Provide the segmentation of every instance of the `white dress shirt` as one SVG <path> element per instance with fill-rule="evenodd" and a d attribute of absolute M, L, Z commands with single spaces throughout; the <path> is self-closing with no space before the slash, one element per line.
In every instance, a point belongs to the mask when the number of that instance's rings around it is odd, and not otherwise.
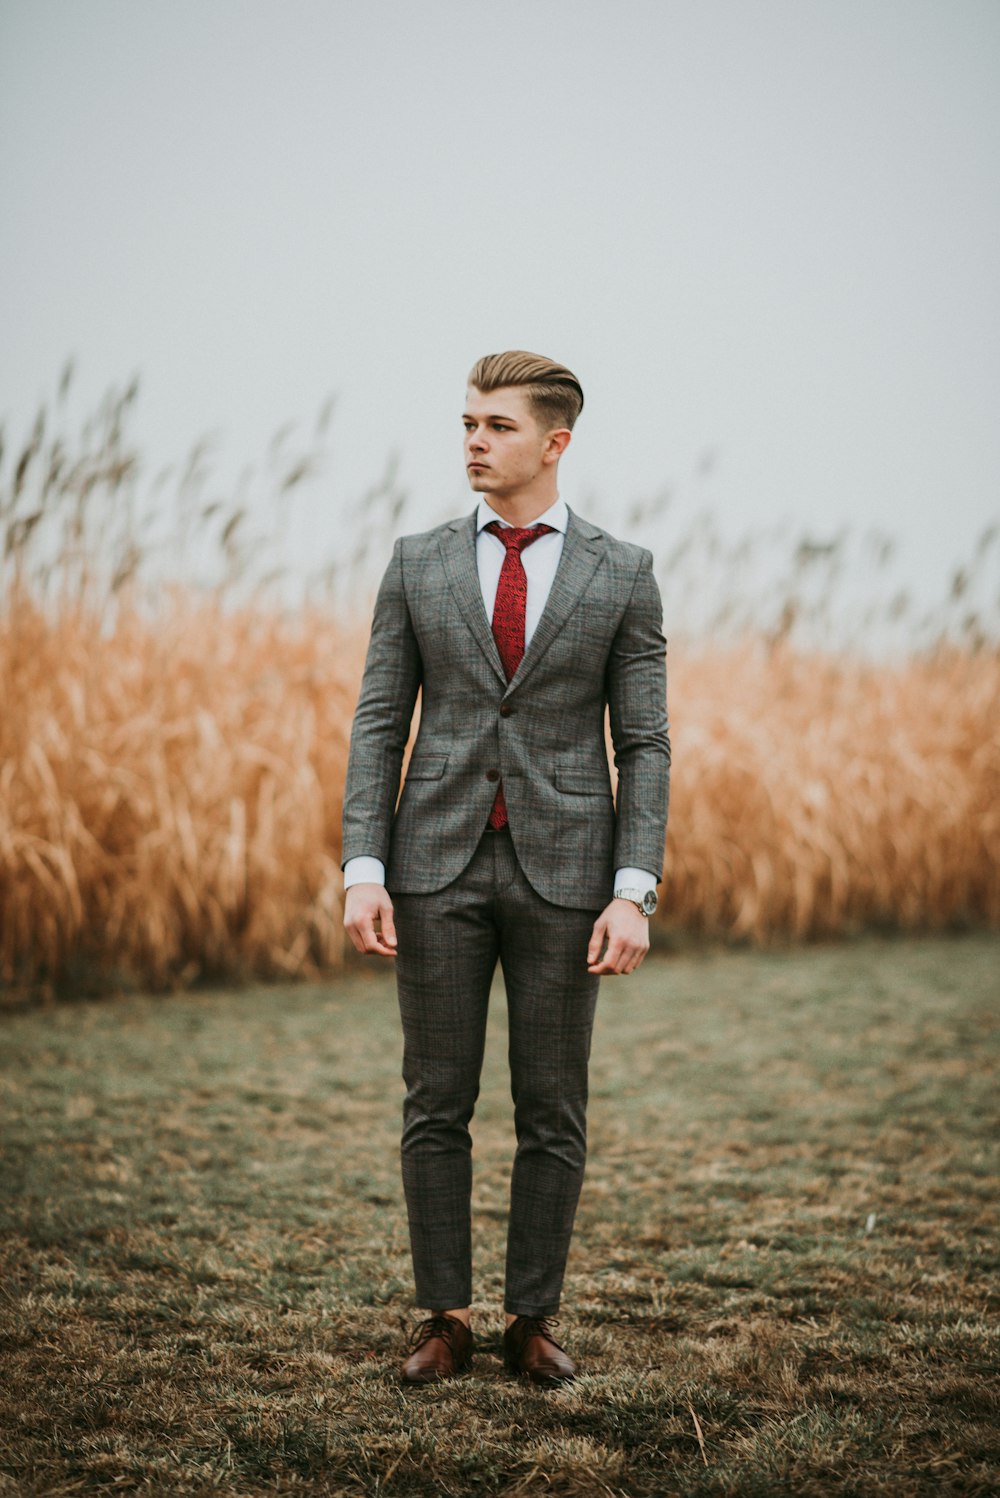
<path fill-rule="evenodd" d="M 552 506 L 531 522 L 553 527 L 552 532 L 534 541 L 520 553 L 527 580 L 527 594 L 525 610 L 525 648 L 530 641 L 544 609 L 561 557 L 568 521 L 568 510 L 565 502 L 559 497 Z M 492 620 L 501 569 L 506 555 L 506 548 L 500 539 L 484 529 L 493 520 L 510 529 L 510 523 L 492 509 L 485 498 L 481 496 L 477 511 L 476 562 L 486 617 Z M 368 882 L 384 885 L 385 867 L 381 860 L 370 856 L 357 856 L 347 861 L 344 870 L 344 889 L 356 883 Z M 613 888 L 654 889 L 657 881 L 649 872 L 636 868 L 627 867 L 616 871 Z"/>

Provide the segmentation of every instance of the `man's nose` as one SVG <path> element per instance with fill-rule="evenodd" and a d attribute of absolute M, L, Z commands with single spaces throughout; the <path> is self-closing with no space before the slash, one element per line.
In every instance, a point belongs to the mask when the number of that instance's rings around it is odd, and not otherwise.
<path fill-rule="evenodd" d="M 484 429 L 480 428 L 476 429 L 468 433 L 468 444 L 471 449 L 480 450 L 484 450 L 486 446 L 486 435 Z"/>

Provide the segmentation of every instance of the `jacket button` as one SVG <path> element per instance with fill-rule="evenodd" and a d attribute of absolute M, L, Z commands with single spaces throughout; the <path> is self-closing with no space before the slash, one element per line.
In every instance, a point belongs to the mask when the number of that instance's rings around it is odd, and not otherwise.
<path fill-rule="evenodd" d="M 501 704 L 499 710 L 500 716 L 505 717 L 510 716 L 513 710 L 507 702 Z"/>
<path fill-rule="evenodd" d="M 486 771 L 486 779 L 491 782 L 497 782 L 500 778 L 500 772 L 496 769 L 490 769 Z"/>

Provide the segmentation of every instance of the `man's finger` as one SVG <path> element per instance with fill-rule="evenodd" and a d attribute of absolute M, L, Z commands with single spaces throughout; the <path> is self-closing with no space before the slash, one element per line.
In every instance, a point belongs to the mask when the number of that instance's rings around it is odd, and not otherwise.
<path fill-rule="evenodd" d="M 645 941 L 621 934 L 617 934 L 610 940 L 605 960 L 613 973 L 626 975 L 632 972 L 639 965 L 649 948 L 648 935 Z"/>
<path fill-rule="evenodd" d="M 397 939 L 394 924 L 392 905 L 388 901 L 379 908 L 382 943 L 395 950 L 397 943 Z"/>
<path fill-rule="evenodd" d="M 649 952 L 650 948 L 648 941 L 647 943 L 638 953 L 635 960 L 635 968 L 642 964 Z"/>
<path fill-rule="evenodd" d="M 365 951 L 370 954 L 391 956 L 395 956 L 395 946 L 387 944 L 384 935 L 375 929 L 374 919 L 370 917 L 366 923 L 365 936 Z"/>
<path fill-rule="evenodd" d="M 602 962 L 591 961 L 588 969 L 593 973 L 604 975 L 618 974 L 621 970 L 621 964 L 623 960 L 623 945 L 620 939 L 613 939 L 609 944 Z"/>
<path fill-rule="evenodd" d="M 357 951 L 363 954 L 373 954 L 395 956 L 395 946 L 389 946 L 384 942 L 375 928 L 373 915 L 365 914 L 346 924 L 346 928 Z"/>
<path fill-rule="evenodd" d="M 604 942 L 606 931 L 606 923 L 602 915 L 595 923 L 587 952 L 587 959 L 588 965 L 593 965 L 597 960 Z"/>
<path fill-rule="evenodd" d="M 375 945 L 368 949 L 372 955 L 380 955 L 394 958 L 396 955 L 396 949 L 394 946 L 390 947 L 376 937 Z"/>

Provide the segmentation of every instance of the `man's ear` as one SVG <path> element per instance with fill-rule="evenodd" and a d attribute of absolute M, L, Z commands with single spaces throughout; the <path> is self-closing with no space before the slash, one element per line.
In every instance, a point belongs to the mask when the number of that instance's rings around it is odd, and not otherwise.
<path fill-rule="evenodd" d="M 568 445 L 571 439 L 571 430 L 563 428 L 564 429 L 555 429 L 548 434 L 545 448 L 543 452 L 543 463 L 550 464 L 557 461 Z"/>

